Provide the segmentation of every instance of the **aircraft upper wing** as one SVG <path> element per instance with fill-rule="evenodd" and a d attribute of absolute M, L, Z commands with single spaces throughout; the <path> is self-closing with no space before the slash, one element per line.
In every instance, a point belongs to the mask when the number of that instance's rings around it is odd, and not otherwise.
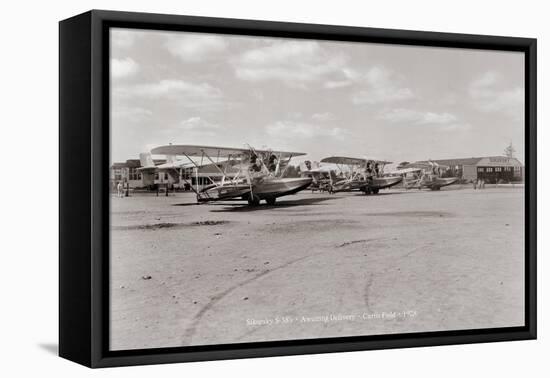
<path fill-rule="evenodd" d="M 152 149 L 150 153 L 157 155 L 186 155 L 190 157 L 199 157 L 206 155 L 213 159 L 220 157 L 226 158 L 241 155 L 246 155 L 250 154 L 250 149 L 246 148 L 235 148 L 227 147 L 207 146 L 185 145 L 166 145 Z M 284 158 L 307 155 L 304 153 L 296 152 L 261 150 L 254 150 L 258 153 L 265 153 L 269 152 L 281 157 Z"/>
<path fill-rule="evenodd" d="M 368 161 L 371 161 L 376 163 L 385 164 L 389 164 L 392 162 L 381 160 L 372 159 L 366 158 L 355 158 L 351 157 L 331 156 L 333 157 L 328 157 L 321 160 L 321 162 L 326 163 L 338 164 L 353 165 L 359 165 L 363 164 Z"/>
<path fill-rule="evenodd" d="M 358 165 L 363 164 L 365 163 L 365 159 L 357 158 L 345 157 L 335 156 L 331 156 L 333 157 L 329 157 L 321 159 L 320 162 L 325 163 L 337 164 L 354 165 Z"/>

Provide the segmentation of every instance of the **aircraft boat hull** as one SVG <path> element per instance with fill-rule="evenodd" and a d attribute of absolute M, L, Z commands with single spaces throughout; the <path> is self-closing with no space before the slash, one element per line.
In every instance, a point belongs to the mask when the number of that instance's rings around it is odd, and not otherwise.
<path fill-rule="evenodd" d="M 265 178 L 257 183 L 253 183 L 252 193 L 261 199 L 268 198 L 274 198 L 296 193 L 310 186 L 312 181 L 312 178 Z"/>
<path fill-rule="evenodd" d="M 335 193 L 338 192 L 347 192 L 357 190 L 361 190 L 369 184 L 366 181 L 362 180 L 354 180 L 352 181 L 343 181 L 335 183 L 332 186 L 331 191 Z"/>
<path fill-rule="evenodd" d="M 252 184 L 252 188 L 247 184 L 232 184 L 230 183 L 223 185 L 211 187 L 198 194 L 198 202 L 216 201 L 240 197 L 244 200 L 255 198 L 258 201 L 262 199 L 272 199 L 287 195 L 296 193 L 311 186 L 312 178 L 263 178 Z"/>
<path fill-rule="evenodd" d="M 455 183 L 458 179 L 457 177 L 443 178 L 438 177 L 430 183 L 427 184 L 428 187 L 433 190 L 438 190 L 442 187 L 451 185 Z"/>
<path fill-rule="evenodd" d="M 229 183 L 227 184 L 218 186 L 214 186 L 205 190 L 199 194 L 198 198 L 199 202 L 203 202 L 221 200 L 239 197 L 249 194 L 251 189 L 249 184 L 233 184 Z"/>
<path fill-rule="evenodd" d="M 382 189 L 391 187 L 401 182 L 403 177 L 399 176 L 392 176 L 390 177 L 377 177 L 373 178 L 373 182 L 368 186 L 372 189 Z"/>
<path fill-rule="evenodd" d="M 342 184 L 337 183 L 333 185 L 332 190 L 334 192 L 341 192 L 359 190 L 369 193 L 373 192 L 376 193 L 381 189 L 388 188 L 397 184 L 402 181 L 402 177 L 398 176 L 394 176 L 390 177 L 374 177 L 371 181 L 365 180 L 356 180 L 340 183 Z"/>
<path fill-rule="evenodd" d="M 413 180 L 413 182 L 404 182 L 405 188 L 410 189 L 415 188 L 420 189 L 425 188 L 433 190 L 438 190 L 443 187 L 451 185 L 458 181 L 459 177 L 452 177 L 444 178 L 439 177 L 435 178 L 419 181 L 421 180 Z"/>

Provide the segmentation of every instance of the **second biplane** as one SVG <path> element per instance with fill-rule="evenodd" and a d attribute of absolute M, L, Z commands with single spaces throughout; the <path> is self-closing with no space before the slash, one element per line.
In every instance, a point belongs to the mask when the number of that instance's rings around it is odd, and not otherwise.
<path fill-rule="evenodd" d="M 339 173 L 334 177 L 330 176 L 331 181 L 330 192 L 338 192 L 359 190 L 367 194 L 376 194 L 382 189 L 391 187 L 402 181 L 402 176 L 383 176 L 384 165 L 392 163 L 387 161 L 374 159 L 333 156 L 322 159 L 321 163 L 331 164 L 337 167 Z"/>
<path fill-rule="evenodd" d="M 243 148 L 185 145 L 166 145 L 151 149 L 153 155 L 183 156 L 193 168 L 197 177 L 196 186 L 183 177 L 182 178 L 196 193 L 198 202 L 205 202 L 239 198 L 247 201 L 251 205 L 256 206 L 264 199 L 268 205 L 274 205 L 277 198 L 296 193 L 308 187 L 313 182 L 311 178 L 297 178 L 285 177 L 285 173 L 293 157 L 306 155 L 306 153 L 265 150 L 257 150 L 252 147 Z M 198 175 L 202 167 L 207 164 L 217 171 L 216 175 L 205 175 L 210 184 L 202 187 L 198 187 Z"/>

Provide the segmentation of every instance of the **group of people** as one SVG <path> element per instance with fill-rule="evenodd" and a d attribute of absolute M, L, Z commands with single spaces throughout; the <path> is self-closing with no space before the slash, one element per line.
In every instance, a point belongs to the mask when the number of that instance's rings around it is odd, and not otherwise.
<path fill-rule="evenodd" d="M 473 186 L 474 190 L 479 189 L 485 189 L 485 180 L 481 178 L 479 178 L 473 181 Z"/>
<path fill-rule="evenodd" d="M 379 163 L 374 163 L 373 167 L 373 163 L 369 161 L 366 166 L 366 179 L 370 181 L 372 181 L 374 177 L 376 177 L 380 176 L 382 172 L 381 171 Z"/>
<path fill-rule="evenodd" d="M 250 168 L 249 168 L 251 172 L 261 172 L 263 163 L 269 172 L 275 172 L 277 168 L 277 157 L 272 154 L 267 159 L 263 159 L 262 157 L 252 153 L 250 157 Z"/>
<path fill-rule="evenodd" d="M 119 198 L 123 198 L 125 196 L 123 183 L 120 181 L 119 181 L 116 186 L 117 190 L 117 197 Z"/>

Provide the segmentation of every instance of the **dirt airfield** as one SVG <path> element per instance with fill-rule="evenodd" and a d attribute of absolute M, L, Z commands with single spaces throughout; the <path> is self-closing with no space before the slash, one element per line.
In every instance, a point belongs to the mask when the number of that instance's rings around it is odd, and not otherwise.
<path fill-rule="evenodd" d="M 378 195 L 366 196 L 360 193 L 312 193 L 307 191 L 278 199 L 277 205 L 251 208 L 242 201 L 196 205 L 194 194 L 181 193 L 157 197 L 153 194 L 137 194 L 127 198 L 112 197 L 110 297 L 111 336 L 110 345 L 112 350 L 382 334 L 515 326 L 524 325 L 524 188 L 489 188 L 474 191 L 471 187 L 450 186 L 438 192 L 385 190 Z"/>

